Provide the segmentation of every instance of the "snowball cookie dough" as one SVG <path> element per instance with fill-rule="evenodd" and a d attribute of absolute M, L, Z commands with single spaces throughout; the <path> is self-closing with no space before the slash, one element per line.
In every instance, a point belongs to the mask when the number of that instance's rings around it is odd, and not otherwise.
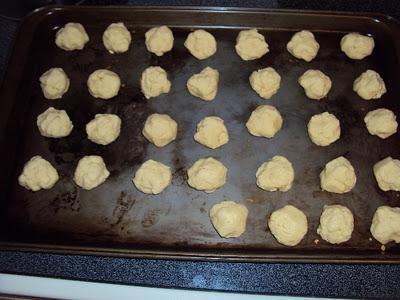
<path fill-rule="evenodd" d="M 288 191 L 291 187 L 294 179 L 294 172 L 293 167 L 290 161 L 286 158 L 282 156 L 275 156 L 270 160 L 263 163 L 258 169 L 256 173 L 257 186 L 264 190 L 269 191 L 280 191 L 284 192 Z"/>
<path fill-rule="evenodd" d="M 340 44 L 342 52 L 344 52 L 349 58 L 353 59 L 360 60 L 370 55 L 374 48 L 375 44 L 373 38 L 368 36 L 362 35 L 358 33 L 349 33 L 344 36 L 341 40 Z"/>
<path fill-rule="evenodd" d="M 268 68 L 261 69 L 253 72 L 249 79 L 251 86 L 256 93 L 261 97 L 265 99 L 270 99 L 274 95 L 275 95 L 278 90 L 280 86 L 281 76 L 271 67 L 266 67 Z"/>
<path fill-rule="evenodd" d="M 40 114 L 37 118 L 37 125 L 42 136 L 53 138 L 59 138 L 64 137 L 69 135 L 73 128 L 73 125 L 68 115 L 65 110 L 58 110 L 52 107 L 50 107 L 44 112 Z"/>
<path fill-rule="evenodd" d="M 327 146 L 338 140 L 340 137 L 341 132 L 340 123 L 338 119 L 332 114 L 327 112 L 326 112 L 312 116 L 308 124 L 308 132 L 309 136 L 313 143 L 319 146 Z"/>
<path fill-rule="evenodd" d="M 289 246 L 294 246 L 298 244 L 303 238 L 307 232 L 308 228 L 308 224 L 306 216 L 302 211 L 291 205 L 287 205 L 275 211 L 270 215 L 268 222 L 268 226 L 271 232 L 278 242 L 284 245 Z"/>
<path fill-rule="evenodd" d="M 302 31 L 295 33 L 290 40 L 287 45 L 287 49 L 294 57 L 305 60 L 305 61 L 309 62 L 315 58 L 318 52 L 320 47 L 314 36 L 312 32 L 306 30 L 302 30 Z"/>
<path fill-rule="evenodd" d="M 158 114 L 156 113 L 151 115 L 146 119 L 144 129 L 143 127 L 142 133 L 146 139 L 158 147 L 162 147 L 165 146 L 176 139 L 177 133 L 177 122 L 169 116 L 165 114 Z"/>
<path fill-rule="evenodd" d="M 332 244 L 339 244 L 348 241 L 351 237 L 354 227 L 354 220 L 352 212 L 346 207 L 341 205 L 325 205 L 322 213 L 320 217 L 320 223 L 317 232 L 322 238 L 324 240 Z"/>
<path fill-rule="evenodd" d="M 298 80 L 299 84 L 303 87 L 308 98 L 312 99 L 319 100 L 327 96 L 332 86 L 332 83 L 329 77 L 322 72 L 318 70 L 309 69 Z"/>
<path fill-rule="evenodd" d="M 371 234 L 376 240 L 382 244 L 386 244 L 392 241 L 396 243 L 400 243 L 400 207 L 379 206 L 377 209 L 373 217 L 372 222 L 370 229 Z"/>
<path fill-rule="evenodd" d="M 77 167 L 74 174 L 74 180 L 76 184 L 86 190 L 90 190 L 98 186 L 104 182 L 108 177 L 110 173 L 107 169 L 102 157 L 94 155 L 89 156 L 85 156 L 79 160 Z"/>
<path fill-rule="evenodd" d="M 396 120 L 396 115 L 392 111 L 388 109 L 381 108 L 371 111 L 365 116 L 364 121 L 368 130 L 371 135 L 376 135 L 380 138 L 385 139 L 392 135 L 396 133 L 397 131 L 398 124 Z"/>
<path fill-rule="evenodd" d="M 258 137 L 262 137 L 271 138 L 279 131 L 283 124 L 283 120 L 278 110 L 274 106 L 268 105 L 260 105 L 252 112 L 250 117 L 246 124 L 248 131 L 253 135 Z"/>
<path fill-rule="evenodd" d="M 211 67 L 205 67 L 200 73 L 192 75 L 187 82 L 187 87 L 189 91 L 193 96 L 198 97 L 206 101 L 212 101 L 216 96 L 218 88 L 219 76 L 219 72 Z"/>
<path fill-rule="evenodd" d="M 229 140 L 228 132 L 224 124 L 223 119 L 215 116 L 211 116 L 203 119 L 197 125 L 197 130 L 194 136 L 194 139 L 201 144 L 211 149 L 215 149 L 227 143 Z"/>
<path fill-rule="evenodd" d="M 115 97 L 118 93 L 121 85 L 120 77 L 115 73 L 109 70 L 105 69 L 99 69 L 90 74 L 89 79 L 88 77 L 87 83 L 89 90 L 90 94 L 95 98 L 108 99 Z"/>
<path fill-rule="evenodd" d="M 48 161 L 44 159 L 40 156 L 34 156 L 26 163 L 21 174 L 18 178 L 19 184 L 29 190 L 36 191 L 43 189 L 49 189 L 53 187 L 58 180 L 59 176 L 56 170 Z"/>
<path fill-rule="evenodd" d="M 225 184 L 227 173 L 227 168 L 219 161 L 213 158 L 209 157 L 210 158 L 204 158 L 197 161 L 191 166 L 187 172 L 188 174 L 188 184 L 195 189 L 206 192 L 207 193 L 211 193 Z"/>
<path fill-rule="evenodd" d="M 223 201 L 213 206 L 210 211 L 210 218 L 213 225 L 216 230 L 221 237 L 227 238 L 231 238 L 238 237 L 243 234 L 246 228 L 246 225 L 248 213 L 248 209 L 242 204 L 237 203 L 233 201 Z"/>
<path fill-rule="evenodd" d="M 400 191 L 400 160 L 391 158 L 390 156 L 375 164 L 373 168 L 374 174 L 378 184 L 381 190 L 385 191 L 389 191 L 391 190 L 396 191 Z"/>
<path fill-rule="evenodd" d="M 129 48 L 131 41 L 131 33 L 127 29 L 125 25 L 121 22 L 115 23 L 110 24 L 104 32 L 102 37 L 105 48 L 112 54 L 117 53 L 121 53 L 126 52 Z"/>
<path fill-rule="evenodd" d="M 189 51 L 193 56 L 200 60 L 206 59 L 214 55 L 217 50 L 217 44 L 215 39 L 213 35 L 203 29 L 199 29 L 189 34 L 184 44 L 184 45 Z"/>
<path fill-rule="evenodd" d="M 380 75 L 376 72 L 372 70 L 368 70 L 363 73 L 354 81 L 353 85 L 353 89 L 359 96 L 365 100 L 379 99 L 382 95 L 386 93 L 386 87 L 384 82 Z"/>
<path fill-rule="evenodd" d="M 149 30 L 145 34 L 145 42 L 147 50 L 157 55 L 157 56 L 161 56 L 165 53 L 170 51 L 173 47 L 174 38 L 171 30 L 166 26 L 161 26 L 159 27 L 155 27 Z"/>
<path fill-rule="evenodd" d="M 86 126 L 86 132 L 89 140 L 97 144 L 103 145 L 107 145 L 113 142 L 117 139 L 120 134 L 121 124 L 121 119 L 117 115 L 113 114 L 96 114 L 94 119 L 89 122 Z"/>
<path fill-rule="evenodd" d="M 147 100 L 153 97 L 156 97 L 164 93 L 169 93 L 171 86 L 171 82 L 168 80 L 166 71 L 158 66 L 155 67 L 149 67 L 142 73 L 141 78 L 141 89 Z"/>
<path fill-rule="evenodd" d="M 264 37 L 262 34 L 258 33 L 257 29 L 251 29 L 249 30 L 244 30 L 240 31 L 238 35 L 236 40 L 236 44 L 235 48 L 238 55 L 245 61 L 257 59 L 269 52 L 269 46 L 266 42 Z"/>
<path fill-rule="evenodd" d="M 149 194 L 159 194 L 170 184 L 172 179 L 172 175 L 171 171 L 169 167 L 159 162 L 152 160 L 148 160 L 144 162 L 136 172 L 134 177 L 133 182 L 137 189 L 144 193 Z"/>
<path fill-rule="evenodd" d="M 356 182 L 356 175 L 353 167 L 347 159 L 341 156 L 325 164 L 324 170 L 320 174 L 320 181 L 322 190 L 329 192 L 342 194 L 350 191 L 355 186 Z"/>
<path fill-rule="evenodd" d="M 52 100 L 62 98 L 63 95 L 68 91 L 70 83 L 69 79 L 66 74 L 62 68 L 51 68 L 41 75 L 40 79 L 39 79 L 42 91 L 45 98 Z"/>
<path fill-rule="evenodd" d="M 79 23 L 68 23 L 63 27 L 57 31 L 56 36 L 55 42 L 58 47 L 66 51 L 79 50 L 83 49 L 85 45 L 89 40 L 89 38 L 86 32 L 84 27 Z"/>

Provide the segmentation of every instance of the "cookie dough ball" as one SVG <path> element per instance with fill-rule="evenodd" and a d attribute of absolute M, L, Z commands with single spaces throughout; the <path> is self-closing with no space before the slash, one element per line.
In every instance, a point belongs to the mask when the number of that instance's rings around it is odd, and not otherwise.
<path fill-rule="evenodd" d="M 58 47 L 62 49 L 67 51 L 78 50 L 82 50 L 87 42 L 89 41 L 89 37 L 86 32 L 84 27 L 79 23 L 68 23 L 63 27 L 57 31 L 56 36 L 55 42 Z"/>
<path fill-rule="evenodd" d="M 309 136 L 313 143 L 319 146 L 327 146 L 338 140 L 340 137 L 341 132 L 340 123 L 338 119 L 332 114 L 327 112 L 326 112 L 312 116 L 308 124 L 308 132 Z"/>
<path fill-rule="evenodd" d="M 169 93 L 171 86 L 171 82 L 168 80 L 166 71 L 158 66 L 155 67 L 149 67 L 142 73 L 141 78 L 141 89 L 147 100 L 153 97 L 156 97 L 164 93 Z"/>
<path fill-rule="evenodd" d="M 52 100 L 61 98 L 67 92 L 69 88 L 70 82 L 68 77 L 62 68 L 51 68 L 41 75 L 40 79 L 39 79 L 42 91 L 45 98 Z"/>
<path fill-rule="evenodd" d="M 216 96 L 218 88 L 219 76 L 219 72 L 211 67 L 205 67 L 200 73 L 192 75 L 187 82 L 187 87 L 189 91 L 193 96 L 198 97 L 206 101 L 212 101 Z"/>
<path fill-rule="evenodd" d="M 21 174 L 18 178 L 19 184 L 29 190 L 36 191 L 43 189 L 51 189 L 59 179 L 59 176 L 56 170 L 48 161 L 44 159 L 40 156 L 34 156 L 26 163 Z"/>
<path fill-rule="evenodd" d="M 90 94 L 95 98 L 108 99 L 115 97 L 118 93 L 121 85 L 120 77 L 115 73 L 106 69 L 99 69 L 90 74 L 89 79 L 88 77 L 87 83 L 89 90 Z"/>
<path fill-rule="evenodd" d="M 349 33 L 342 37 L 340 44 L 342 53 L 343 51 L 350 59 L 360 60 L 370 55 L 373 51 L 375 44 L 373 38 L 368 36 L 362 35 L 358 33 Z"/>
<path fill-rule="evenodd" d="M 142 132 L 146 139 L 158 147 L 162 147 L 165 146 L 176 139 L 177 133 L 177 122 L 169 116 L 165 114 L 158 114 L 156 113 L 151 115 L 146 119 L 144 128 Z"/>
<path fill-rule="evenodd" d="M 227 173 L 227 168 L 219 161 L 210 157 L 206 158 L 200 159 L 194 163 L 188 171 L 188 184 L 195 189 L 206 192 L 207 193 L 211 193 L 225 184 Z"/>
<path fill-rule="evenodd" d="M 189 34 L 184 44 L 184 45 L 189 51 L 193 56 L 200 60 L 206 59 L 214 55 L 217 49 L 217 44 L 215 39 L 213 35 L 203 29 L 199 29 Z"/>
<path fill-rule="evenodd" d="M 382 244 L 386 244 L 392 241 L 396 243 L 400 243 L 400 207 L 379 206 L 377 209 L 373 217 L 372 223 L 370 229 L 371 234 L 376 240 Z"/>
<path fill-rule="evenodd" d="M 155 27 L 149 30 L 145 34 L 145 41 L 146 47 L 148 51 L 160 56 L 164 55 L 164 53 L 168 52 L 173 48 L 174 38 L 172 31 L 166 26 L 161 26 L 159 27 Z"/>
<path fill-rule="evenodd" d="M 385 191 L 389 191 L 391 190 L 396 191 L 400 191 L 400 160 L 393 158 L 389 156 L 375 164 L 373 168 L 374 174 L 378 184 L 381 190 Z"/>
<path fill-rule="evenodd" d="M 351 237 L 354 227 L 354 220 L 352 212 L 346 207 L 341 205 L 325 205 L 322 213 L 320 217 L 320 223 L 317 232 L 322 238 L 324 240 L 332 244 L 339 244 L 348 241 Z"/>
<path fill-rule="evenodd" d="M 322 190 L 329 192 L 336 193 L 340 194 L 348 192 L 353 189 L 356 183 L 356 175 L 353 167 L 347 159 L 341 156 L 325 164 L 324 170 L 320 174 L 320 181 Z"/>
<path fill-rule="evenodd" d="M 354 81 L 353 85 L 353 89 L 359 96 L 365 100 L 380 99 L 382 95 L 386 93 L 386 87 L 384 82 L 380 75 L 376 72 L 372 70 L 368 70 L 363 73 Z"/>
<path fill-rule="evenodd" d="M 295 33 L 290 40 L 287 45 L 287 49 L 294 57 L 305 60 L 305 61 L 309 62 L 315 58 L 318 52 L 320 47 L 314 36 L 312 32 L 306 30 L 302 30 L 302 31 Z"/>
<path fill-rule="evenodd" d="M 246 124 L 248 131 L 253 135 L 258 137 L 262 137 L 271 138 L 279 131 L 283 124 L 283 120 L 278 110 L 274 106 L 268 105 L 260 105 L 252 112 L 250 117 Z"/>
<path fill-rule="evenodd" d="M 392 135 L 396 133 L 397 131 L 398 124 L 396 120 L 396 115 L 390 110 L 382 108 L 371 111 L 365 116 L 364 121 L 368 130 L 371 135 L 376 135 L 381 138 L 385 139 Z"/>
<path fill-rule="evenodd" d="M 102 157 L 94 155 L 89 156 L 85 156 L 79 160 L 77 167 L 74 174 L 74 180 L 77 185 L 86 190 L 90 190 L 98 186 L 104 182 L 108 177 L 110 173 L 107 169 Z"/>
<path fill-rule="evenodd" d="M 227 238 L 231 238 L 238 237 L 243 234 L 246 228 L 246 225 L 248 213 L 248 209 L 242 204 L 237 203 L 233 201 L 223 201 L 213 206 L 210 211 L 210 218 L 213 225 L 216 230 L 221 237 Z"/>
<path fill-rule="evenodd" d="M 280 191 L 285 192 L 289 190 L 292 186 L 294 178 L 294 171 L 293 167 L 291 163 L 286 157 L 280 156 L 275 156 L 270 160 L 263 163 L 258 169 L 256 173 L 257 186 L 264 190 L 269 191 Z"/>
<path fill-rule="evenodd" d="M 298 80 L 299 84 L 303 87 L 308 98 L 312 99 L 319 100 L 327 96 L 332 86 L 332 83 L 329 77 L 322 72 L 318 70 L 314 70 L 310 69 L 305 72 Z"/>
<path fill-rule="evenodd" d="M 86 126 L 86 132 L 89 140 L 97 144 L 103 145 L 107 145 L 113 142 L 117 139 L 120 134 L 121 124 L 121 119 L 117 115 L 113 114 L 96 114 L 94 119 L 89 122 Z"/>
<path fill-rule="evenodd" d="M 37 117 L 37 125 L 42 136 L 53 138 L 59 138 L 64 137 L 69 135 L 73 128 L 73 125 L 68 115 L 65 110 L 58 110 L 52 107 L 51 107 Z"/>
<path fill-rule="evenodd" d="M 261 69 L 253 72 L 249 79 L 251 86 L 256 93 L 261 97 L 265 99 L 269 99 L 276 94 L 280 86 L 281 76 L 271 67 L 266 67 L 268 68 Z"/>
<path fill-rule="evenodd" d="M 152 160 L 148 160 L 144 162 L 136 172 L 134 177 L 133 182 L 137 189 L 144 193 L 149 194 L 159 194 L 170 184 L 172 179 L 172 175 L 171 171 L 169 167 L 159 162 Z"/>
<path fill-rule="evenodd" d="M 306 215 L 302 211 L 291 205 L 287 205 L 275 211 L 270 215 L 268 222 L 268 226 L 271 232 L 278 242 L 284 245 L 289 246 L 294 246 L 300 243 L 303 238 L 307 232 L 308 228 L 308 224 Z"/>
<path fill-rule="evenodd" d="M 257 59 L 269 52 L 269 46 L 265 40 L 264 36 L 262 34 L 258 33 L 257 29 L 251 29 L 249 30 L 244 30 L 240 31 L 238 35 L 236 40 L 236 44 L 235 48 L 238 55 L 245 61 Z"/>
<path fill-rule="evenodd" d="M 228 132 L 224 124 L 223 119 L 215 116 L 211 116 L 203 119 L 197 125 L 197 130 L 194 136 L 194 139 L 201 144 L 212 149 L 215 149 L 227 143 L 229 140 Z"/>
<path fill-rule="evenodd" d="M 126 52 L 129 48 L 132 39 L 131 34 L 127 29 L 123 22 L 115 23 L 110 24 L 104 32 L 102 37 L 105 48 L 112 54 L 117 53 L 121 53 Z"/>

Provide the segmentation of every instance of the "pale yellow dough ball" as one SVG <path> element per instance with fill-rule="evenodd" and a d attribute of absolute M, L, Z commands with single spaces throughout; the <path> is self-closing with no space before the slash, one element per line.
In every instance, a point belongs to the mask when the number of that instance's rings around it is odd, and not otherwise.
<path fill-rule="evenodd" d="M 50 107 L 44 112 L 40 114 L 37 118 L 37 125 L 42 136 L 53 138 L 59 138 L 68 136 L 71 132 L 73 128 L 73 125 L 68 115 L 65 110 L 58 110 L 53 107 Z"/>
<path fill-rule="evenodd" d="M 71 22 L 66 24 L 62 28 L 57 31 L 56 36 L 55 42 L 58 47 L 64 50 L 69 51 L 78 50 L 82 50 L 87 42 L 89 41 L 89 37 L 81 23 L 75 23 Z"/>
<path fill-rule="evenodd" d="M 398 124 L 396 120 L 396 115 L 389 109 L 380 108 L 375 110 L 368 112 L 364 119 L 368 131 L 371 135 L 375 135 L 383 139 L 385 139 L 396 133 L 397 131 Z"/>
<path fill-rule="evenodd" d="M 248 131 L 253 135 L 259 137 L 263 137 L 270 138 L 274 137 L 277 132 L 282 128 L 283 120 L 278 110 L 274 106 L 268 105 L 259 106 L 252 112 L 250 117 L 246 124 Z"/>
<path fill-rule="evenodd" d="M 144 193 L 149 194 L 158 194 L 162 192 L 171 183 L 172 179 L 172 175 L 171 171 L 169 167 L 159 162 L 152 160 L 148 160 L 144 162 L 136 172 L 134 177 L 133 182 L 137 189 Z"/>
<path fill-rule="evenodd" d="M 251 29 L 245 30 L 240 31 L 238 35 L 236 40 L 236 44 L 235 48 L 238 55 L 245 61 L 257 59 L 263 56 L 269 52 L 269 46 L 265 40 L 265 38 L 262 34 L 258 33 L 257 29 Z"/>
<path fill-rule="evenodd" d="M 226 180 L 227 172 L 227 168 L 219 161 L 211 157 L 207 158 L 200 159 L 193 164 L 187 171 L 188 175 L 188 183 L 192 188 L 209 193 L 213 192 L 224 185 Z"/>
<path fill-rule="evenodd" d="M 39 79 L 44 97 L 51 100 L 60 99 L 68 90 L 70 85 L 70 81 L 68 77 L 62 68 L 51 68 L 41 75 L 40 79 Z"/>
<path fill-rule="evenodd" d="M 309 99 L 319 100 L 326 97 L 332 87 L 332 83 L 329 77 L 322 72 L 318 70 L 309 69 L 298 80 L 299 84 L 303 87 L 306 94 Z"/>
<path fill-rule="evenodd" d="M 85 156 L 79 160 L 77 167 L 74 174 L 74 180 L 76 184 L 86 190 L 90 190 L 100 185 L 105 182 L 105 180 L 109 177 L 110 173 L 107 169 L 102 157 L 95 155 L 91 155 L 89 156 Z"/>
<path fill-rule="evenodd" d="M 120 134 L 121 124 L 121 119 L 117 115 L 113 114 L 96 114 L 94 119 L 89 122 L 86 126 L 86 132 L 89 140 L 95 143 L 102 145 L 107 145 L 113 142 L 117 139 Z"/>
<path fill-rule="evenodd" d="M 365 100 L 369 100 L 378 99 L 382 97 L 386 92 L 386 86 L 384 81 L 381 77 L 376 71 L 372 70 L 368 70 L 363 73 L 354 81 L 353 85 L 353 89 L 359 96 Z"/>
<path fill-rule="evenodd" d="M 102 99 L 107 100 L 117 96 L 121 85 L 121 81 L 119 76 L 116 73 L 106 69 L 100 69 L 91 73 L 87 81 L 88 88 L 90 93 L 93 97 Z"/>
<path fill-rule="evenodd" d="M 326 112 L 312 116 L 308 124 L 308 130 L 309 136 L 313 143 L 319 146 L 327 146 L 333 143 L 339 139 L 341 133 L 340 122 L 333 114 Z"/>
<path fill-rule="evenodd" d="M 385 191 L 389 191 L 391 190 L 396 191 L 400 191 L 400 160 L 391 158 L 390 156 L 376 163 L 373 168 L 374 175 L 381 190 Z"/>
<path fill-rule="evenodd" d="M 290 40 L 287 45 L 287 49 L 291 54 L 297 58 L 302 59 L 308 62 L 312 61 L 316 57 L 320 47 L 318 43 L 315 38 L 314 34 L 311 32 L 306 30 L 302 30 L 294 34 Z"/>
<path fill-rule="evenodd" d="M 158 147 L 163 147 L 175 140 L 177 135 L 177 128 L 178 126 L 176 121 L 169 116 L 165 114 L 158 114 L 156 113 L 151 115 L 146 119 L 144 127 L 142 132 L 146 139 Z"/>
<path fill-rule="evenodd" d="M 123 23 L 119 22 L 120 23 L 114 23 L 110 24 L 104 32 L 102 37 L 105 48 L 112 54 L 117 53 L 122 53 L 128 51 L 130 44 L 132 39 L 131 34 Z"/>
<path fill-rule="evenodd" d="M 356 183 L 356 175 L 353 167 L 347 159 L 341 156 L 325 164 L 324 170 L 320 174 L 320 178 L 321 186 L 322 190 L 333 193 L 337 193 L 339 194 L 346 193 L 352 190 Z"/>
<path fill-rule="evenodd" d="M 256 173 L 257 185 L 262 189 L 268 191 L 280 191 L 285 192 L 289 190 L 292 186 L 294 179 L 294 171 L 293 167 L 291 163 L 286 157 L 277 155 L 272 158 L 272 159 L 268 161 L 263 163 L 258 169 Z"/>
<path fill-rule="evenodd" d="M 216 116 L 212 116 L 202 119 L 197 125 L 197 130 L 194 136 L 194 139 L 201 144 L 209 148 L 214 149 L 218 148 L 225 144 L 229 142 L 229 137 L 228 132 L 224 123 L 223 119 Z"/>
<path fill-rule="evenodd" d="M 205 67 L 200 73 L 192 75 L 187 82 L 187 87 L 190 93 L 194 96 L 206 101 L 212 101 L 216 96 L 218 89 L 219 75 L 218 71 L 210 67 Z"/>
<path fill-rule="evenodd" d="M 145 33 L 145 44 L 148 51 L 153 53 L 159 56 L 163 56 L 167 52 L 171 51 L 173 47 L 174 39 L 173 33 L 172 33 L 171 29 L 166 26 L 156 27 L 152 28 Z"/>
<path fill-rule="evenodd" d="M 324 240 L 332 244 L 339 244 L 348 241 L 351 237 L 354 227 L 354 218 L 352 213 L 347 207 L 340 205 L 325 205 L 322 213 L 320 217 L 320 222 L 318 227 L 317 232 L 321 237 Z"/>
<path fill-rule="evenodd" d="M 184 44 L 184 45 L 189 51 L 193 56 L 200 60 L 206 59 L 214 55 L 217 50 L 217 44 L 215 39 L 213 35 L 203 29 L 199 29 L 189 34 Z"/>
<path fill-rule="evenodd" d="M 370 229 L 371 234 L 376 240 L 382 244 L 386 244 L 392 241 L 396 243 L 400 243 L 400 207 L 379 206 L 377 209 L 373 217 L 372 222 Z"/>
<path fill-rule="evenodd" d="M 375 45 L 374 40 L 372 37 L 367 36 L 356 33 L 353 32 L 345 35 L 341 40 L 340 44 L 342 52 L 344 52 L 350 59 L 360 60 L 370 55 L 373 51 Z"/>
<path fill-rule="evenodd" d="M 171 87 L 171 83 L 168 79 L 166 71 L 157 65 L 156 67 L 149 67 L 142 73 L 141 78 L 141 89 L 145 97 L 148 99 L 159 96 L 165 93 L 169 93 Z"/>
<path fill-rule="evenodd" d="M 251 86 L 256 93 L 262 98 L 266 99 L 270 99 L 274 95 L 276 94 L 280 86 L 281 76 L 276 72 L 274 68 L 270 67 L 262 69 L 252 72 L 252 73 L 249 79 Z"/>
<path fill-rule="evenodd" d="M 34 156 L 25 164 L 22 172 L 18 179 L 19 184 L 29 190 L 36 191 L 43 189 L 51 189 L 55 184 L 58 181 L 59 177 L 57 170 L 46 160 L 39 156 Z"/>
<path fill-rule="evenodd" d="M 242 204 L 237 203 L 233 201 L 223 201 L 211 207 L 210 214 L 210 218 L 213 225 L 216 230 L 221 237 L 226 238 L 233 238 L 238 237 L 245 232 L 248 213 L 248 209 Z"/>

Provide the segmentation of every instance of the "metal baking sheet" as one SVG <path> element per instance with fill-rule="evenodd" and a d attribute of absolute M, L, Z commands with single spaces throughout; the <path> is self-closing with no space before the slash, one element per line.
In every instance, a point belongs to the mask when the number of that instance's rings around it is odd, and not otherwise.
<path fill-rule="evenodd" d="M 399 24 L 387 16 L 293 11 L 271 11 L 258 9 L 93 7 L 51 7 L 38 10 L 26 18 L 20 29 L 1 92 L 1 207 L 0 246 L 4 249 L 161 258 L 260 261 L 399 263 L 400 248 L 393 244 L 387 245 L 385 253 L 380 251 L 380 245 L 370 237 L 369 228 L 374 211 L 380 205 L 400 206 L 399 193 L 380 191 L 371 172 L 374 163 L 387 156 L 400 157 L 399 133 L 385 140 L 369 135 L 362 120 L 368 111 L 381 107 L 389 108 L 398 115 L 400 111 L 399 58 Z M 277 243 L 265 226 L 267 218 L 272 211 L 289 203 L 304 211 L 309 221 L 309 232 L 297 247 L 286 247 Z M 319 238 L 316 231 L 323 205 L 335 203 L 346 205 L 355 215 L 355 227 L 351 240 L 341 245 L 330 245 Z M 208 213 L 212 205 L 226 198 L 246 204 L 249 211 L 247 230 L 241 237 L 234 239 L 221 239 L 210 223 Z M 286 193 L 262 191 L 255 185 L 255 172 L 260 164 L 277 154 L 286 156 L 293 164 L 296 176 L 292 189 Z M 187 184 L 186 171 L 198 158 L 212 156 L 222 161 L 228 168 L 228 178 L 224 187 L 211 194 L 193 190 Z M 322 192 L 319 185 L 319 173 L 327 162 L 341 155 L 349 159 L 356 169 L 357 185 L 350 193 L 340 195 Z M 131 178 L 141 163 L 151 158 L 172 166 L 173 182 L 163 193 L 155 196 L 142 194 L 133 186 Z M 41 155 L 55 166 L 61 176 L 54 188 L 33 193 L 19 186 L 16 180 L 23 166 L 34 155 Z M 246 131 L 245 123 L 253 109 L 262 104 L 271 104 L 277 107 L 284 119 L 283 127 L 273 139 L 255 138 Z M 152 112 L 168 114 L 179 123 L 178 140 L 160 149 L 148 143 L 141 134 L 144 120 Z M 83 155 L 102 155 L 111 174 L 105 183 L 91 191 L 85 191 L 76 186 L 72 179 L 77 162 Z M 325 111 L 333 113 L 340 119 L 342 131 L 340 140 L 328 147 L 316 147 L 309 139 L 306 126 L 310 116 Z M 121 137 L 108 146 L 95 145 L 86 138 L 84 126 L 97 113 L 117 113 L 122 119 Z M 229 144 L 215 150 L 207 149 L 192 140 L 196 125 L 203 117 L 215 114 L 224 119 L 230 135 Z M 51 139 L 40 136 L 35 117 L 50 106 L 67 111 L 74 125 L 72 135 L 61 139 Z M 108 101 L 97 100 L 88 93 L 86 81 L 90 73 L 99 68 L 107 68 L 119 74 L 123 83 L 118 97 Z M 270 53 L 255 61 L 242 61 L 234 50 L 235 40 L 240 29 L 257 27 L 270 45 Z M 205 102 L 191 96 L 186 89 L 187 79 L 208 65 L 220 71 L 219 93 L 213 102 Z M 172 88 L 170 93 L 147 101 L 140 91 L 139 78 L 145 67 L 162 66 L 168 73 Z M 385 80 L 388 91 L 379 101 L 363 101 L 352 90 L 352 83 L 357 76 L 368 68 L 378 71 Z M 341 36 L 351 30 L 374 36 L 376 46 L 372 56 L 360 61 L 349 60 L 339 49 Z M 218 48 L 217 55 L 199 62 L 182 46 L 188 33 L 195 28 L 206 28 L 216 37 Z M 327 98 L 321 101 L 308 100 L 296 79 L 309 68 L 321 70 L 330 76 L 334 84 Z M 61 51 L 54 43 L 55 31 L 67 22 L 82 22 L 91 39 L 83 51 Z M 309 63 L 295 59 L 286 50 L 286 44 L 293 33 L 302 29 L 312 30 L 321 47 L 316 59 Z M 63 67 L 71 81 L 70 89 L 61 100 L 51 101 L 43 98 L 38 79 L 49 67 Z M 248 80 L 252 70 L 273 66 L 282 77 L 281 88 L 271 100 L 262 100 L 250 87 Z M 102 33 L 110 23 L 123 21 L 134 36 L 129 52 L 116 55 L 108 54 L 102 43 Z M 153 26 L 165 24 L 172 28 L 175 39 L 173 50 L 161 57 L 150 54 L 144 46 L 144 32 Z"/>

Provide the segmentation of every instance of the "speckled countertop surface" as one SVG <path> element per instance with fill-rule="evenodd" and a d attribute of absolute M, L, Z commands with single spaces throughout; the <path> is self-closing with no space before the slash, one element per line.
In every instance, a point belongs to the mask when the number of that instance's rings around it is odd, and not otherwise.
<path fill-rule="evenodd" d="M 237 291 L 255 293 L 312 296 L 366 298 L 400 298 L 400 265 L 359 265 L 295 264 L 264 264 L 175 261 L 163 261 L 104 257 L 76 256 L 36 253 L 10 252 L 0 252 L 0 272 L 27 274 L 64 278 L 153 286 Z M 103 5 L 107 4 L 128 5 L 189 5 L 212 6 L 234 6 L 301 9 L 358 11 L 384 13 L 400 19 L 400 0 L 306 0 L 230 1 L 226 0 L 214 1 L 209 0 L 197 1 L 174 0 L 166 1 L 157 0 L 121 1 L 88 1 L 79 1 L 86 5 Z M 6 68 L 8 54 L 19 23 L 17 19 L 0 16 L 0 81 Z M 60 4 L 64 1 L 53 1 Z"/>

